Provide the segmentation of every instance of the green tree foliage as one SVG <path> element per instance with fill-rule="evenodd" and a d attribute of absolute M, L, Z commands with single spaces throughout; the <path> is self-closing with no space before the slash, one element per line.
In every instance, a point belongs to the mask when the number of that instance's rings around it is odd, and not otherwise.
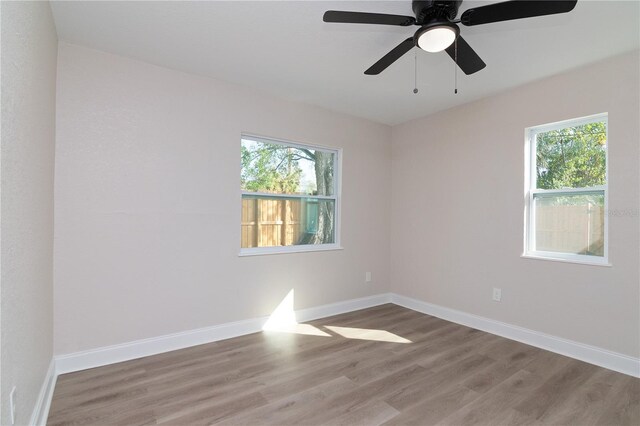
<path fill-rule="evenodd" d="M 242 167 L 241 178 L 241 189 L 250 191 L 278 193 L 298 193 L 300 178 L 302 171 L 298 163 L 298 159 L 291 148 L 275 144 L 257 143 L 247 144 L 243 143 L 241 149 L 241 163 Z"/>
<path fill-rule="evenodd" d="M 585 188 L 606 184 L 606 127 L 604 122 L 597 122 L 538 134 L 536 142 L 536 161 L 537 189 Z"/>

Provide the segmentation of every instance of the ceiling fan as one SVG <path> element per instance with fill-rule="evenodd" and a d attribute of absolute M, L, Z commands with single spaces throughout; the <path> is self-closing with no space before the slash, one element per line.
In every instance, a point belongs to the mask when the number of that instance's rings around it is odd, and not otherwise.
<path fill-rule="evenodd" d="M 402 42 L 364 72 L 368 75 L 377 75 L 414 47 L 416 46 L 428 52 L 439 52 L 444 49 L 466 75 L 472 74 L 483 69 L 486 65 L 483 61 L 462 37 L 458 25 L 471 26 L 504 21 L 570 12 L 575 7 L 577 0 L 564 1 L 560 0 L 533 1 L 525 0 L 513 0 L 467 9 L 457 20 L 456 17 L 462 0 L 413 0 L 411 5 L 416 17 L 386 14 L 329 10 L 323 16 L 324 22 L 392 25 L 397 26 L 420 26 L 416 33 Z"/>

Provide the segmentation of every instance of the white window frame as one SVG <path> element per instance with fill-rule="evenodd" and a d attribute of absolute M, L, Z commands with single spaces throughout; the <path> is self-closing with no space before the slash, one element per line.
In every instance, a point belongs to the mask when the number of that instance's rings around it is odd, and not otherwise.
<path fill-rule="evenodd" d="M 239 217 L 242 217 L 242 196 L 246 195 L 259 197 L 288 199 L 295 198 L 303 199 L 334 200 L 335 205 L 334 222 L 334 243 L 262 247 L 240 248 L 239 256 L 248 256 L 293 253 L 326 251 L 331 250 L 342 250 L 343 248 L 340 243 L 340 234 L 341 216 L 340 212 L 341 198 L 341 183 L 342 149 L 316 145 L 307 144 L 278 139 L 247 133 L 242 133 L 240 140 L 249 139 L 259 142 L 297 148 L 317 150 L 334 154 L 333 160 L 334 178 L 334 185 L 333 196 L 329 196 L 298 194 L 281 194 L 246 191 L 241 190 L 240 201 L 240 210 Z"/>
<path fill-rule="evenodd" d="M 608 252 L 609 244 L 608 240 L 609 236 L 608 227 L 609 222 L 608 213 L 608 195 L 609 165 L 608 112 L 585 117 L 557 122 L 539 126 L 530 127 L 525 130 L 525 213 L 524 248 L 522 257 L 528 258 L 603 266 L 610 266 Z M 536 189 L 537 178 L 536 169 L 536 140 L 537 134 L 601 121 L 605 122 L 607 137 L 605 156 L 605 185 L 584 188 L 544 189 Z M 587 193 L 604 193 L 604 253 L 603 257 L 568 253 L 543 251 L 534 249 L 535 245 L 535 218 L 534 199 L 536 194 L 564 195 L 589 194 Z"/>

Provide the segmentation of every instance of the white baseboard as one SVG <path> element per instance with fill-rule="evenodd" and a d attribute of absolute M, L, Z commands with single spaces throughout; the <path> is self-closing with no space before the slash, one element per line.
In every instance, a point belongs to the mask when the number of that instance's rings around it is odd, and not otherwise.
<path fill-rule="evenodd" d="M 298 322 L 305 322 L 317 319 L 345 313 L 380 305 L 387 303 L 391 303 L 391 294 L 389 293 L 382 294 L 344 301 L 300 310 L 296 310 L 296 318 Z"/>
<path fill-rule="evenodd" d="M 57 377 L 55 367 L 55 360 L 53 357 L 47 371 L 32 413 L 29 425 L 36 426 L 45 426 L 47 420 Z"/>
<path fill-rule="evenodd" d="M 234 322 L 155 337 L 68 354 L 56 356 L 56 374 L 63 374 L 116 363 L 175 350 L 248 334 L 259 331 L 267 318 L 255 318 L 252 319 Z"/>
<path fill-rule="evenodd" d="M 391 293 L 391 303 L 420 312 L 510 339 L 599 366 L 635 377 L 640 377 L 640 359 L 551 335 L 460 311 L 432 304 L 408 297 Z"/>
<path fill-rule="evenodd" d="M 261 331 L 268 317 L 260 317 L 251 319 L 228 323 L 151 338 L 145 339 L 63 355 L 56 356 L 56 374 L 62 374 L 107 365 L 184 348 L 204 344 Z M 375 306 L 386 303 L 390 303 L 390 294 L 377 295 L 344 301 L 296 311 L 296 320 L 302 322 Z"/>
<path fill-rule="evenodd" d="M 567 356 L 635 377 L 640 377 L 640 359 L 502 322 L 425 302 L 412 298 L 391 293 L 377 295 L 309 308 L 296 311 L 296 321 L 304 322 L 388 303 L 393 303 L 413 310 L 477 329 Z M 268 317 L 262 317 L 228 323 L 105 347 L 55 357 L 55 373 L 62 374 L 97 367 L 230 338 L 261 331 Z"/>

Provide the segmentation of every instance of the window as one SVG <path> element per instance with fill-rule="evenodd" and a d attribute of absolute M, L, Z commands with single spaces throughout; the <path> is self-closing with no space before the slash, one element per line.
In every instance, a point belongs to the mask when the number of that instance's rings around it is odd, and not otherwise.
<path fill-rule="evenodd" d="M 607 224 L 607 114 L 593 116 L 530 128 L 526 132 L 526 211 L 525 256 L 594 264 L 607 264 L 608 245 Z"/>
<path fill-rule="evenodd" d="M 245 135 L 241 137 L 241 180 L 242 202 L 241 225 L 241 255 L 339 249 L 338 232 L 339 190 L 338 185 L 339 151 L 323 148 Z"/>

